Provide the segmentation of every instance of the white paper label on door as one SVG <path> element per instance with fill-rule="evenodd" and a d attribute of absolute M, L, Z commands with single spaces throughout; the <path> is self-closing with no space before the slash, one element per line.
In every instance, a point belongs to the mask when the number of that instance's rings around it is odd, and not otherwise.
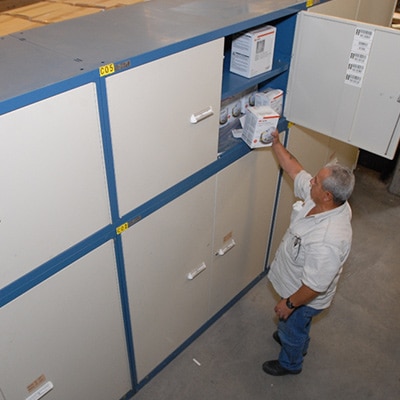
<path fill-rule="evenodd" d="M 353 40 L 351 52 L 349 58 L 348 65 L 345 78 L 345 83 L 352 86 L 361 87 L 363 79 L 367 65 L 368 59 L 369 54 L 373 40 L 374 34 L 374 30 L 356 27 Z"/>

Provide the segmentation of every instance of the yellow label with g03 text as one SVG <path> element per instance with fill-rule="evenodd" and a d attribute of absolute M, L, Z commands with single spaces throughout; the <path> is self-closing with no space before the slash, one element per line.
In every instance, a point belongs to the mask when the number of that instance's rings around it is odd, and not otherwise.
<path fill-rule="evenodd" d="M 99 68 L 99 72 L 101 77 L 109 75 L 114 73 L 115 71 L 115 67 L 113 63 L 102 66 L 102 67 Z"/>

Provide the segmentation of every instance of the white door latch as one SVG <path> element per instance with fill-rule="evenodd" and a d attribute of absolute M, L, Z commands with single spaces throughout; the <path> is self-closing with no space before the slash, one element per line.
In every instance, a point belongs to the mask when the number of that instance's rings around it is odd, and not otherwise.
<path fill-rule="evenodd" d="M 235 239 L 231 239 L 228 244 L 224 247 L 219 249 L 216 253 L 216 255 L 218 255 L 222 256 L 232 249 L 236 244 L 234 240 Z"/>
<path fill-rule="evenodd" d="M 210 106 L 205 109 L 202 110 L 197 113 L 191 115 L 190 119 L 190 123 L 195 124 L 213 115 L 214 113 L 211 106 Z"/>

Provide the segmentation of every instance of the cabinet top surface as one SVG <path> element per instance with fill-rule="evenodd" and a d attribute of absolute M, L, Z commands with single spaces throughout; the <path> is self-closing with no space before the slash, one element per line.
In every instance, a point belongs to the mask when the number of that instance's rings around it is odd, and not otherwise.
<path fill-rule="evenodd" d="M 293 0 L 199 0 L 195 1 L 175 0 L 152 0 L 58 23 L 14 34 L 0 38 L 0 54 L 2 62 L 0 68 L 0 102 L 97 69 L 105 64 L 129 59 L 133 60 L 133 65 L 138 65 L 235 32 L 282 17 L 305 7 L 305 1 Z"/>

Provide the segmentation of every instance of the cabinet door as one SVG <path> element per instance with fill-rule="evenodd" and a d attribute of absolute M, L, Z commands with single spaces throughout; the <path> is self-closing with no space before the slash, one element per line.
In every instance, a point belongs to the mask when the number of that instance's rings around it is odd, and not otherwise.
<path fill-rule="evenodd" d="M 214 206 L 215 178 L 210 178 L 124 232 L 122 238 L 133 333 L 137 375 L 139 381 L 145 377 L 176 349 L 208 319 L 209 281 L 211 266 L 211 248 Z M 199 273 L 196 277 L 196 269 Z M 193 276 L 187 276 L 191 272 Z"/>
<path fill-rule="evenodd" d="M 293 122 L 369 151 L 393 159 L 400 136 L 399 118 L 400 114 L 400 81 L 398 77 L 398 67 L 400 63 L 400 31 L 338 18 L 319 15 L 308 12 L 300 12 L 296 30 L 292 65 L 290 71 L 285 110 L 285 116 Z"/>
<path fill-rule="evenodd" d="M 214 257 L 211 292 L 211 310 L 212 314 L 218 311 L 260 274 L 264 269 L 272 214 L 278 175 L 278 169 L 270 149 L 260 149 L 250 153 L 219 173 L 217 177 L 217 192 L 214 243 Z"/>
<path fill-rule="evenodd" d="M 215 160 L 217 156 L 219 117 L 223 54 L 223 39 L 219 39 L 126 71 L 107 78 L 107 91 L 110 115 L 112 142 L 115 160 L 116 179 L 120 212 L 123 215 Z M 212 109 L 213 115 L 197 123 L 190 123 L 190 117 L 208 108 Z"/>
<path fill-rule="evenodd" d="M 360 0 L 360 2 L 357 19 L 369 23 L 386 26 L 391 26 L 392 21 L 394 12 L 396 8 L 396 4 L 398 4 L 398 0 L 381 0 L 377 2 L 374 0 Z"/>
<path fill-rule="evenodd" d="M 0 212 L 0 252 L 1 256 L 0 277 L 0 287 L 10 283 L 110 223 L 107 188 L 95 84 L 90 83 L 43 100 L 0 116 L 0 183 L 1 187 Z"/>
<path fill-rule="evenodd" d="M 1 308 L 0 319 L 1 332 L 0 339 L 0 391 L 2 399 L 25 399 L 49 380 L 55 387 L 45 396 L 46 400 L 94 399 L 101 400 L 121 399 L 131 388 L 130 376 L 115 263 L 115 257 L 112 242 L 108 242 L 77 261 L 65 269 Z"/>

